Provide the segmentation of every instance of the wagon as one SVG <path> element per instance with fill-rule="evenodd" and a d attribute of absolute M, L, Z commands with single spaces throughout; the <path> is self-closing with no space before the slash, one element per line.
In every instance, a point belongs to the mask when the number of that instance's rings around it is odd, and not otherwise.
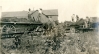
<path fill-rule="evenodd" d="M 34 34 L 34 36 L 39 34 L 42 33 L 43 33 L 44 29 L 44 25 L 46 28 L 45 24 L 48 23 L 50 23 L 58 20 L 58 10 L 57 9 L 53 10 L 41 10 L 43 9 L 37 10 L 33 10 L 33 11 L 29 9 L 29 11 L 22 11 L 10 12 L 6 12 L 2 13 L 1 26 L 1 34 L 2 38 L 10 38 L 18 36 L 21 36 L 23 34 L 31 34 L 31 32 L 33 36 Z"/>

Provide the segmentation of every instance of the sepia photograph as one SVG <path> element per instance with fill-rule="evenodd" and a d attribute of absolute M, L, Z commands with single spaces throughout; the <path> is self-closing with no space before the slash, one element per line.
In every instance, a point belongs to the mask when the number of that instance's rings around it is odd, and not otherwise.
<path fill-rule="evenodd" d="M 99 0 L 1 0 L 0 3 L 0 52 L 1 52 L 0 54 L 99 54 Z"/>

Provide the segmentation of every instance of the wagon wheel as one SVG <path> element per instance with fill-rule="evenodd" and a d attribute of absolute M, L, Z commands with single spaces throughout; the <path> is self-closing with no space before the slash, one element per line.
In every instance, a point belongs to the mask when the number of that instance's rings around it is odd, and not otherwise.
<path fill-rule="evenodd" d="M 2 33 L 15 33 L 16 31 L 15 27 L 12 25 L 4 25 L 2 31 Z"/>

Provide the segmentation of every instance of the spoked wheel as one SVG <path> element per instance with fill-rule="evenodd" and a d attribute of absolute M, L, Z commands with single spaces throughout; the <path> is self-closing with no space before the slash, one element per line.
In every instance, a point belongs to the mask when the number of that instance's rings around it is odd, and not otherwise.
<path fill-rule="evenodd" d="M 7 33 L 5 34 L 11 33 L 15 33 L 16 31 L 15 27 L 12 25 L 4 25 L 2 31 L 2 33 Z"/>

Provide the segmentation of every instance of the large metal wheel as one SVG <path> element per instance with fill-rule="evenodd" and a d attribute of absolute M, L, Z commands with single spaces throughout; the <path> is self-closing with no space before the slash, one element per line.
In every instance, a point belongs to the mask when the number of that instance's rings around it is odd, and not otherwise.
<path fill-rule="evenodd" d="M 11 33 L 15 33 L 16 31 L 15 27 L 12 25 L 4 25 L 2 29 L 2 33 L 8 33 L 6 34 Z"/>

